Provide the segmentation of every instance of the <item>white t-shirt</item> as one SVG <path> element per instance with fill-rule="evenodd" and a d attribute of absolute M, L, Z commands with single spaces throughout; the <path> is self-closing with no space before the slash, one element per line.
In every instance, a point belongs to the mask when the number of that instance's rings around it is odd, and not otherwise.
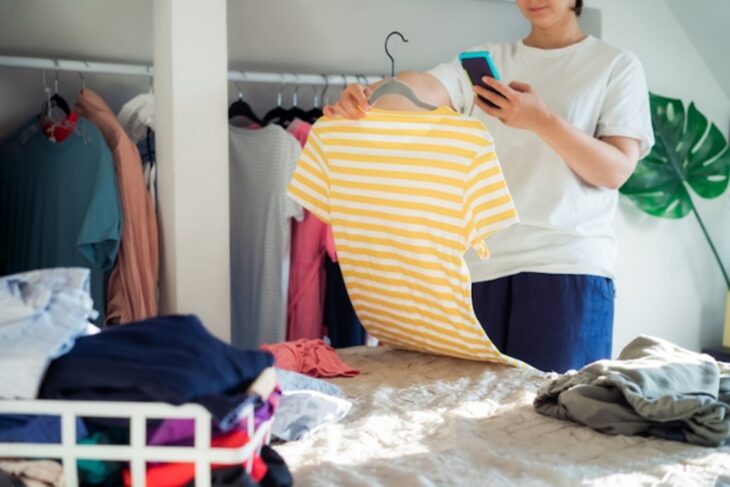
<path fill-rule="evenodd" d="M 613 277 L 617 248 L 612 224 L 618 200 L 618 191 L 593 186 L 582 179 L 548 145 L 532 132 L 508 127 L 474 106 L 472 86 L 457 58 L 430 71 L 448 90 L 454 108 L 483 121 L 494 137 L 496 150 L 518 211 L 520 223 L 490 238 L 491 259 L 481 261 L 472 250 L 466 257 L 473 282 L 487 281 L 523 272 L 537 272 L 557 274 L 588 274 Z M 472 50 L 489 50 L 505 84 L 515 80 L 529 83 L 551 111 L 586 133 L 596 136 L 624 136 L 641 140 L 640 157 L 647 155 L 654 141 L 650 115 L 648 90 L 642 66 L 633 54 L 590 36 L 580 42 L 564 48 L 546 50 L 527 46 L 521 41 L 514 43 L 487 43 Z"/>

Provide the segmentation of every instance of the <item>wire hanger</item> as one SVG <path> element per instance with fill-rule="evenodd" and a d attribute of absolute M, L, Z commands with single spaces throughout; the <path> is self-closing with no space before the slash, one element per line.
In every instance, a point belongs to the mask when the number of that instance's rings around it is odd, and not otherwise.
<path fill-rule="evenodd" d="M 229 121 L 236 117 L 243 117 L 258 125 L 264 125 L 264 123 L 255 113 L 251 107 L 243 98 L 242 91 L 238 80 L 236 80 L 235 84 L 238 91 L 238 98 L 229 106 L 228 113 Z M 244 81 L 246 81 L 245 73 L 244 75 Z"/>
<path fill-rule="evenodd" d="M 279 91 L 277 95 L 277 106 L 266 114 L 263 119 L 263 123 L 267 125 L 273 121 L 277 121 L 280 125 L 287 115 L 287 110 L 282 107 L 283 97 L 283 91 L 286 85 L 286 78 L 284 74 L 280 74 L 281 79 L 281 83 Z"/>
<path fill-rule="evenodd" d="M 327 106 L 328 102 L 327 92 L 329 88 L 329 79 L 327 75 L 326 74 L 322 74 L 323 77 L 325 82 L 325 86 L 320 96 L 322 106 Z"/>
<path fill-rule="evenodd" d="M 285 126 L 292 122 L 295 119 L 299 119 L 306 122 L 309 118 L 307 112 L 302 109 L 298 106 L 300 83 L 300 75 L 295 73 L 296 84 L 292 99 L 292 106 L 287 112 L 287 118 L 288 118 L 285 122 Z"/>
<path fill-rule="evenodd" d="M 79 71 L 78 73 L 81 83 L 81 90 L 79 90 L 83 93 L 86 89 L 86 82 L 85 78 L 84 73 L 83 71 Z M 83 61 L 87 69 L 89 68 L 89 64 L 88 61 Z"/>
<path fill-rule="evenodd" d="M 371 105 L 383 96 L 388 95 L 397 95 L 402 96 L 408 99 L 415 105 L 429 111 L 438 109 L 437 107 L 421 100 L 415 93 L 411 87 L 397 79 L 395 75 L 395 61 L 388 48 L 388 42 L 393 35 L 398 35 L 404 43 L 410 42 L 398 31 L 393 31 L 386 37 L 385 44 L 385 50 L 386 54 L 391 61 L 391 77 L 377 88 L 370 97 L 369 101 Z"/>
<path fill-rule="evenodd" d="M 313 124 L 318 119 L 323 116 L 323 112 L 321 107 L 326 103 L 324 100 L 326 92 L 329 86 L 329 81 L 327 75 L 323 74 L 321 75 L 325 83 L 325 87 L 320 94 L 316 89 L 314 85 L 312 86 L 314 94 L 313 108 L 308 111 L 306 115 L 306 121 Z M 319 104 L 321 100 L 322 105 Z"/>
<path fill-rule="evenodd" d="M 40 113 L 47 115 L 51 119 L 51 112 L 54 107 L 61 109 L 65 114 L 66 117 L 70 115 L 71 111 L 69 106 L 65 99 L 58 94 L 58 74 L 60 69 L 58 61 L 56 59 L 55 64 L 56 68 L 55 69 L 54 85 L 53 96 L 50 95 L 50 90 L 46 84 L 45 71 L 43 71 L 43 75 L 44 91 L 48 94 L 48 99 L 44 104 Z"/>

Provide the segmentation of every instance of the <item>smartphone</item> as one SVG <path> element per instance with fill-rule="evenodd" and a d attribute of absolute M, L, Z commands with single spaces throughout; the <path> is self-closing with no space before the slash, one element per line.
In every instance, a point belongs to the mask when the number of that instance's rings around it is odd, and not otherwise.
<path fill-rule="evenodd" d="M 485 75 L 491 77 L 496 80 L 500 80 L 500 75 L 488 51 L 474 51 L 472 52 L 464 52 L 459 55 L 459 59 L 463 67 L 470 79 L 472 84 L 480 86 L 498 95 L 503 96 L 502 94 L 485 84 L 482 79 Z M 498 108 L 495 104 L 486 99 L 481 96 L 478 96 L 481 101 L 494 108 Z"/>

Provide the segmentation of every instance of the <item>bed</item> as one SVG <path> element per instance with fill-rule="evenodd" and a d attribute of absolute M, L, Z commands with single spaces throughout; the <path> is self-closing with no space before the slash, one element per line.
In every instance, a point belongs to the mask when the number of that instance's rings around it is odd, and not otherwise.
<path fill-rule="evenodd" d="M 585 427 L 539 415 L 531 407 L 533 396 L 548 375 L 532 370 L 521 370 L 379 347 L 357 347 L 340 351 L 340 357 L 363 373 L 358 377 L 332 380 L 354 404 L 348 416 L 339 423 L 325 426 L 307 439 L 275 446 L 292 470 L 296 486 L 396 486 L 400 487 L 456 485 L 523 486 L 613 485 L 712 486 L 730 485 L 730 447 L 708 448 L 650 438 L 603 435 Z"/>

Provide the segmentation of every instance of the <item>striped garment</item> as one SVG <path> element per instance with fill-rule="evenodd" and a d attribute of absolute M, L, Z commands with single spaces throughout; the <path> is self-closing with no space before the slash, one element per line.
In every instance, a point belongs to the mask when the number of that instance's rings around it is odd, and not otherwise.
<path fill-rule="evenodd" d="M 501 354 L 487 337 L 472 309 L 470 277 L 463 257 L 468 247 L 474 247 L 483 259 L 490 254 L 482 240 L 519 220 L 495 153 L 492 137 L 481 122 L 442 107 L 432 112 L 408 112 L 373 109 L 361 120 L 322 117 L 313 127 L 289 187 L 289 196 L 332 226 L 339 260 L 348 291 L 359 319 L 368 331 L 382 341 L 396 347 L 462 358 L 520 365 L 519 361 Z"/>

